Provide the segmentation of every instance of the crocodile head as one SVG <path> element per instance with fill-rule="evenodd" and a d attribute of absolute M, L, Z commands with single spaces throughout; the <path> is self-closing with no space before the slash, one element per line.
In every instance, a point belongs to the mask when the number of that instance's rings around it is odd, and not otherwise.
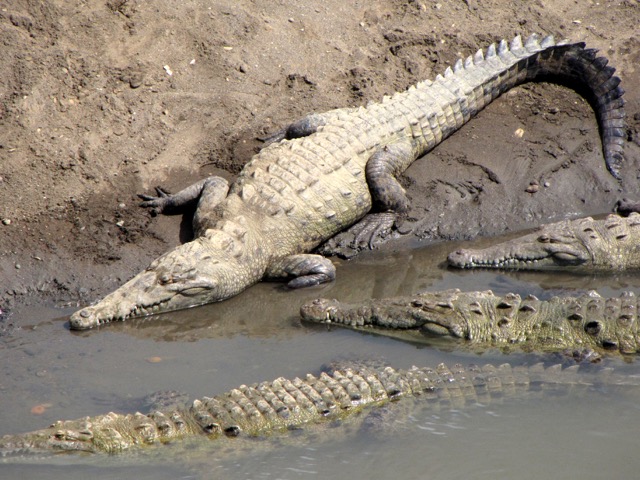
<path fill-rule="evenodd" d="M 33 455 L 42 455 L 46 452 L 54 453 L 69 452 L 88 452 L 93 453 L 99 450 L 93 442 L 93 435 L 91 431 L 85 428 L 73 429 L 66 429 L 58 428 L 55 425 L 46 429 L 35 431 L 20 435 L 6 435 L 0 438 L 0 457 L 26 456 Z M 125 448 L 116 447 L 113 443 L 114 450 L 124 450 Z"/>
<path fill-rule="evenodd" d="M 95 304 L 75 312 L 70 319 L 70 328 L 79 330 L 92 328 L 113 321 L 123 321 L 130 318 L 166 312 L 223 300 L 240 292 L 251 283 L 244 275 L 247 271 L 234 256 L 212 247 L 205 237 L 199 237 L 193 241 L 179 246 L 153 261 L 148 268 L 134 277 L 118 289 Z"/>
<path fill-rule="evenodd" d="M 0 437 L 0 457 L 42 455 L 47 452 L 53 454 L 69 452 L 102 453 L 112 454 L 126 451 L 137 445 L 154 443 L 158 441 L 157 430 L 151 426 L 152 420 L 140 414 L 132 415 L 122 415 L 111 412 L 107 414 L 73 420 L 57 421 L 47 428 L 17 435 L 7 435 Z M 171 436 L 179 437 L 189 430 L 178 433 L 174 430 L 168 429 L 164 431 L 164 437 Z"/>
<path fill-rule="evenodd" d="M 493 295 L 490 291 L 464 293 L 457 289 L 453 289 L 437 292 L 424 292 L 410 297 L 378 301 L 374 300 L 351 305 L 336 300 L 320 298 L 304 304 L 299 311 L 303 320 L 315 323 L 335 324 L 356 329 L 365 329 L 370 332 L 390 336 L 414 340 L 424 336 L 432 337 L 469 338 L 470 336 L 467 320 L 469 304 L 474 305 L 488 297 Z M 412 332 L 412 336 L 402 335 L 401 332 Z"/>
<path fill-rule="evenodd" d="M 486 268 L 521 269 L 537 270 L 572 267 L 577 268 L 589 268 L 594 266 L 594 260 L 593 255 L 588 246 L 585 236 L 589 234 L 587 230 L 575 232 L 570 222 L 560 222 L 541 227 L 537 232 L 519 237 L 484 249 L 460 249 L 448 255 L 448 264 L 457 268 Z"/>

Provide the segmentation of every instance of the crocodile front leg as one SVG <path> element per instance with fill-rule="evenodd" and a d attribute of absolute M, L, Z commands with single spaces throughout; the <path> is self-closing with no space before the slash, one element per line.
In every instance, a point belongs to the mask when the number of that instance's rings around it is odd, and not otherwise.
<path fill-rule="evenodd" d="M 372 249 L 386 237 L 391 231 L 399 217 L 406 214 L 409 209 L 409 202 L 404 189 L 400 184 L 397 179 L 415 159 L 416 155 L 413 145 L 409 140 L 386 145 L 371 156 L 367 163 L 365 170 L 367 182 L 372 199 L 372 211 L 364 217 L 356 224 L 328 241 L 321 248 L 323 254 L 339 254 L 343 256 L 353 256 L 359 251 L 367 248 Z M 353 255 L 345 255 L 344 246 L 354 250 Z"/>
<path fill-rule="evenodd" d="M 330 260 L 320 255 L 310 254 L 295 254 L 287 257 L 271 265 L 265 274 L 269 278 L 282 278 L 295 277 L 286 284 L 290 288 L 299 288 L 311 286 L 329 282 L 335 280 L 335 267 Z"/>
<path fill-rule="evenodd" d="M 143 194 L 138 195 L 143 201 L 140 206 L 151 209 L 152 215 L 181 211 L 196 206 L 193 221 L 193 229 L 195 236 L 200 236 L 207 228 L 211 228 L 217 219 L 215 207 L 225 199 L 228 193 L 229 187 L 228 181 L 221 177 L 212 176 L 197 182 L 174 194 L 169 194 L 160 187 L 156 187 L 157 197 Z"/>

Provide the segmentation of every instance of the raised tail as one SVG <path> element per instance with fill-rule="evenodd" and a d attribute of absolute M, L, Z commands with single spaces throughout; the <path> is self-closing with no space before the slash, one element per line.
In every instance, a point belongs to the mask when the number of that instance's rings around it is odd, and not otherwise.
<path fill-rule="evenodd" d="M 520 67 L 527 72 L 523 81 L 548 81 L 572 88 L 589 101 L 597 116 L 602 142 L 603 153 L 607 168 L 614 177 L 620 180 L 620 169 L 624 161 L 624 145 L 626 134 L 626 127 L 623 96 L 624 91 L 620 85 L 621 79 L 614 75 L 616 69 L 608 65 L 608 59 L 597 55 L 597 49 L 585 48 L 585 43 L 562 44 L 554 44 L 553 38 L 549 36 L 541 40 L 537 35 L 532 35 L 525 43 L 524 48 L 530 51 L 542 48 L 537 53 L 522 60 Z"/>
<path fill-rule="evenodd" d="M 615 69 L 609 66 L 606 58 L 597 56 L 597 50 L 586 48 L 584 43 L 556 43 L 551 35 L 543 38 L 534 34 L 523 43 L 521 37 L 517 36 L 509 43 L 504 40 L 463 60 L 458 60 L 452 69 L 448 68 L 443 77 L 439 75 L 434 82 L 427 81 L 416 84 L 415 95 L 420 99 L 423 95 L 428 103 L 434 97 L 446 99 L 439 103 L 446 118 L 446 128 L 439 127 L 438 122 L 422 125 L 423 129 L 430 129 L 437 141 L 426 144 L 423 153 L 428 151 L 443 138 L 459 128 L 468 120 L 501 94 L 518 85 L 531 81 L 548 81 L 566 86 L 576 91 L 589 101 L 597 116 L 602 141 L 604 157 L 607 168 L 614 177 L 620 180 L 620 169 L 624 161 L 623 151 L 626 133 L 623 93 L 619 78 L 614 75 Z M 443 88 L 449 91 L 450 95 L 439 95 Z"/>

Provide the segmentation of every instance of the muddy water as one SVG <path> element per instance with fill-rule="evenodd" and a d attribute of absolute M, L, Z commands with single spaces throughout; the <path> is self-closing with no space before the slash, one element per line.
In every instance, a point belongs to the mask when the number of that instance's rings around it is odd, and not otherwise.
<path fill-rule="evenodd" d="M 322 365 L 341 358 L 382 358 L 399 367 L 461 362 L 534 362 L 532 356 L 493 352 L 480 356 L 437 345 L 432 348 L 344 330 L 301 325 L 296 314 L 301 302 L 321 295 L 350 300 L 406 294 L 422 289 L 492 289 L 497 293 L 513 291 L 546 297 L 594 288 L 609 296 L 626 289 L 639 291 L 640 275 L 602 277 L 536 274 L 450 271 L 439 264 L 455 243 L 394 253 L 368 255 L 338 266 L 338 279 L 334 284 L 298 292 L 286 292 L 277 284 L 261 284 L 225 303 L 110 326 L 80 335 L 68 331 L 66 310 L 51 306 L 22 313 L 21 325 L 29 324 L 0 343 L 3 368 L 0 374 L 0 435 L 42 428 L 57 419 L 73 418 L 113 411 L 136 411 L 144 408 L 143 397 L 157 390 L 178 390 L 195 397 L 219 393 L 244 383 L 317 371 Z M 460 410 L 426 411 L 420 408 L 385 411 L 370 417 L 388 428 L 364 428 L 352 423 L 241 444 L 201 442 L 152 450 L 148 453 L 115 457 L 67 455 L 27 462 L 0 463 L 0 478 L 151 478 L 155 480 L 182 478 L 399 478 L 555 478 L 637 477 L 637 427 L 640 423 L 640 389 L 601 387 L 522 398 Z M 607 361 L 629 375 L 640 374 L 637 362 Z"/>

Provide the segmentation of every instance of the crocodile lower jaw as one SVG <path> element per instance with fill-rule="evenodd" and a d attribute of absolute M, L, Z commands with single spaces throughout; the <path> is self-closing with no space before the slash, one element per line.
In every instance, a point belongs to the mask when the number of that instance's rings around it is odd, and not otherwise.
<path fill-rule="evenodd" d="M 170 303 L 170 300 L 165 300 L 149 306 L 136 306 L 130 309 L 126 314 L 104 315 L 99 315 L 97 306 L 90 306 L 71 315 L 71 328 L 79 330 L 88 329 L 115 322 L 128 320 L 133 318 L 159 314 L 172 310 L 166 306 Z"/>

